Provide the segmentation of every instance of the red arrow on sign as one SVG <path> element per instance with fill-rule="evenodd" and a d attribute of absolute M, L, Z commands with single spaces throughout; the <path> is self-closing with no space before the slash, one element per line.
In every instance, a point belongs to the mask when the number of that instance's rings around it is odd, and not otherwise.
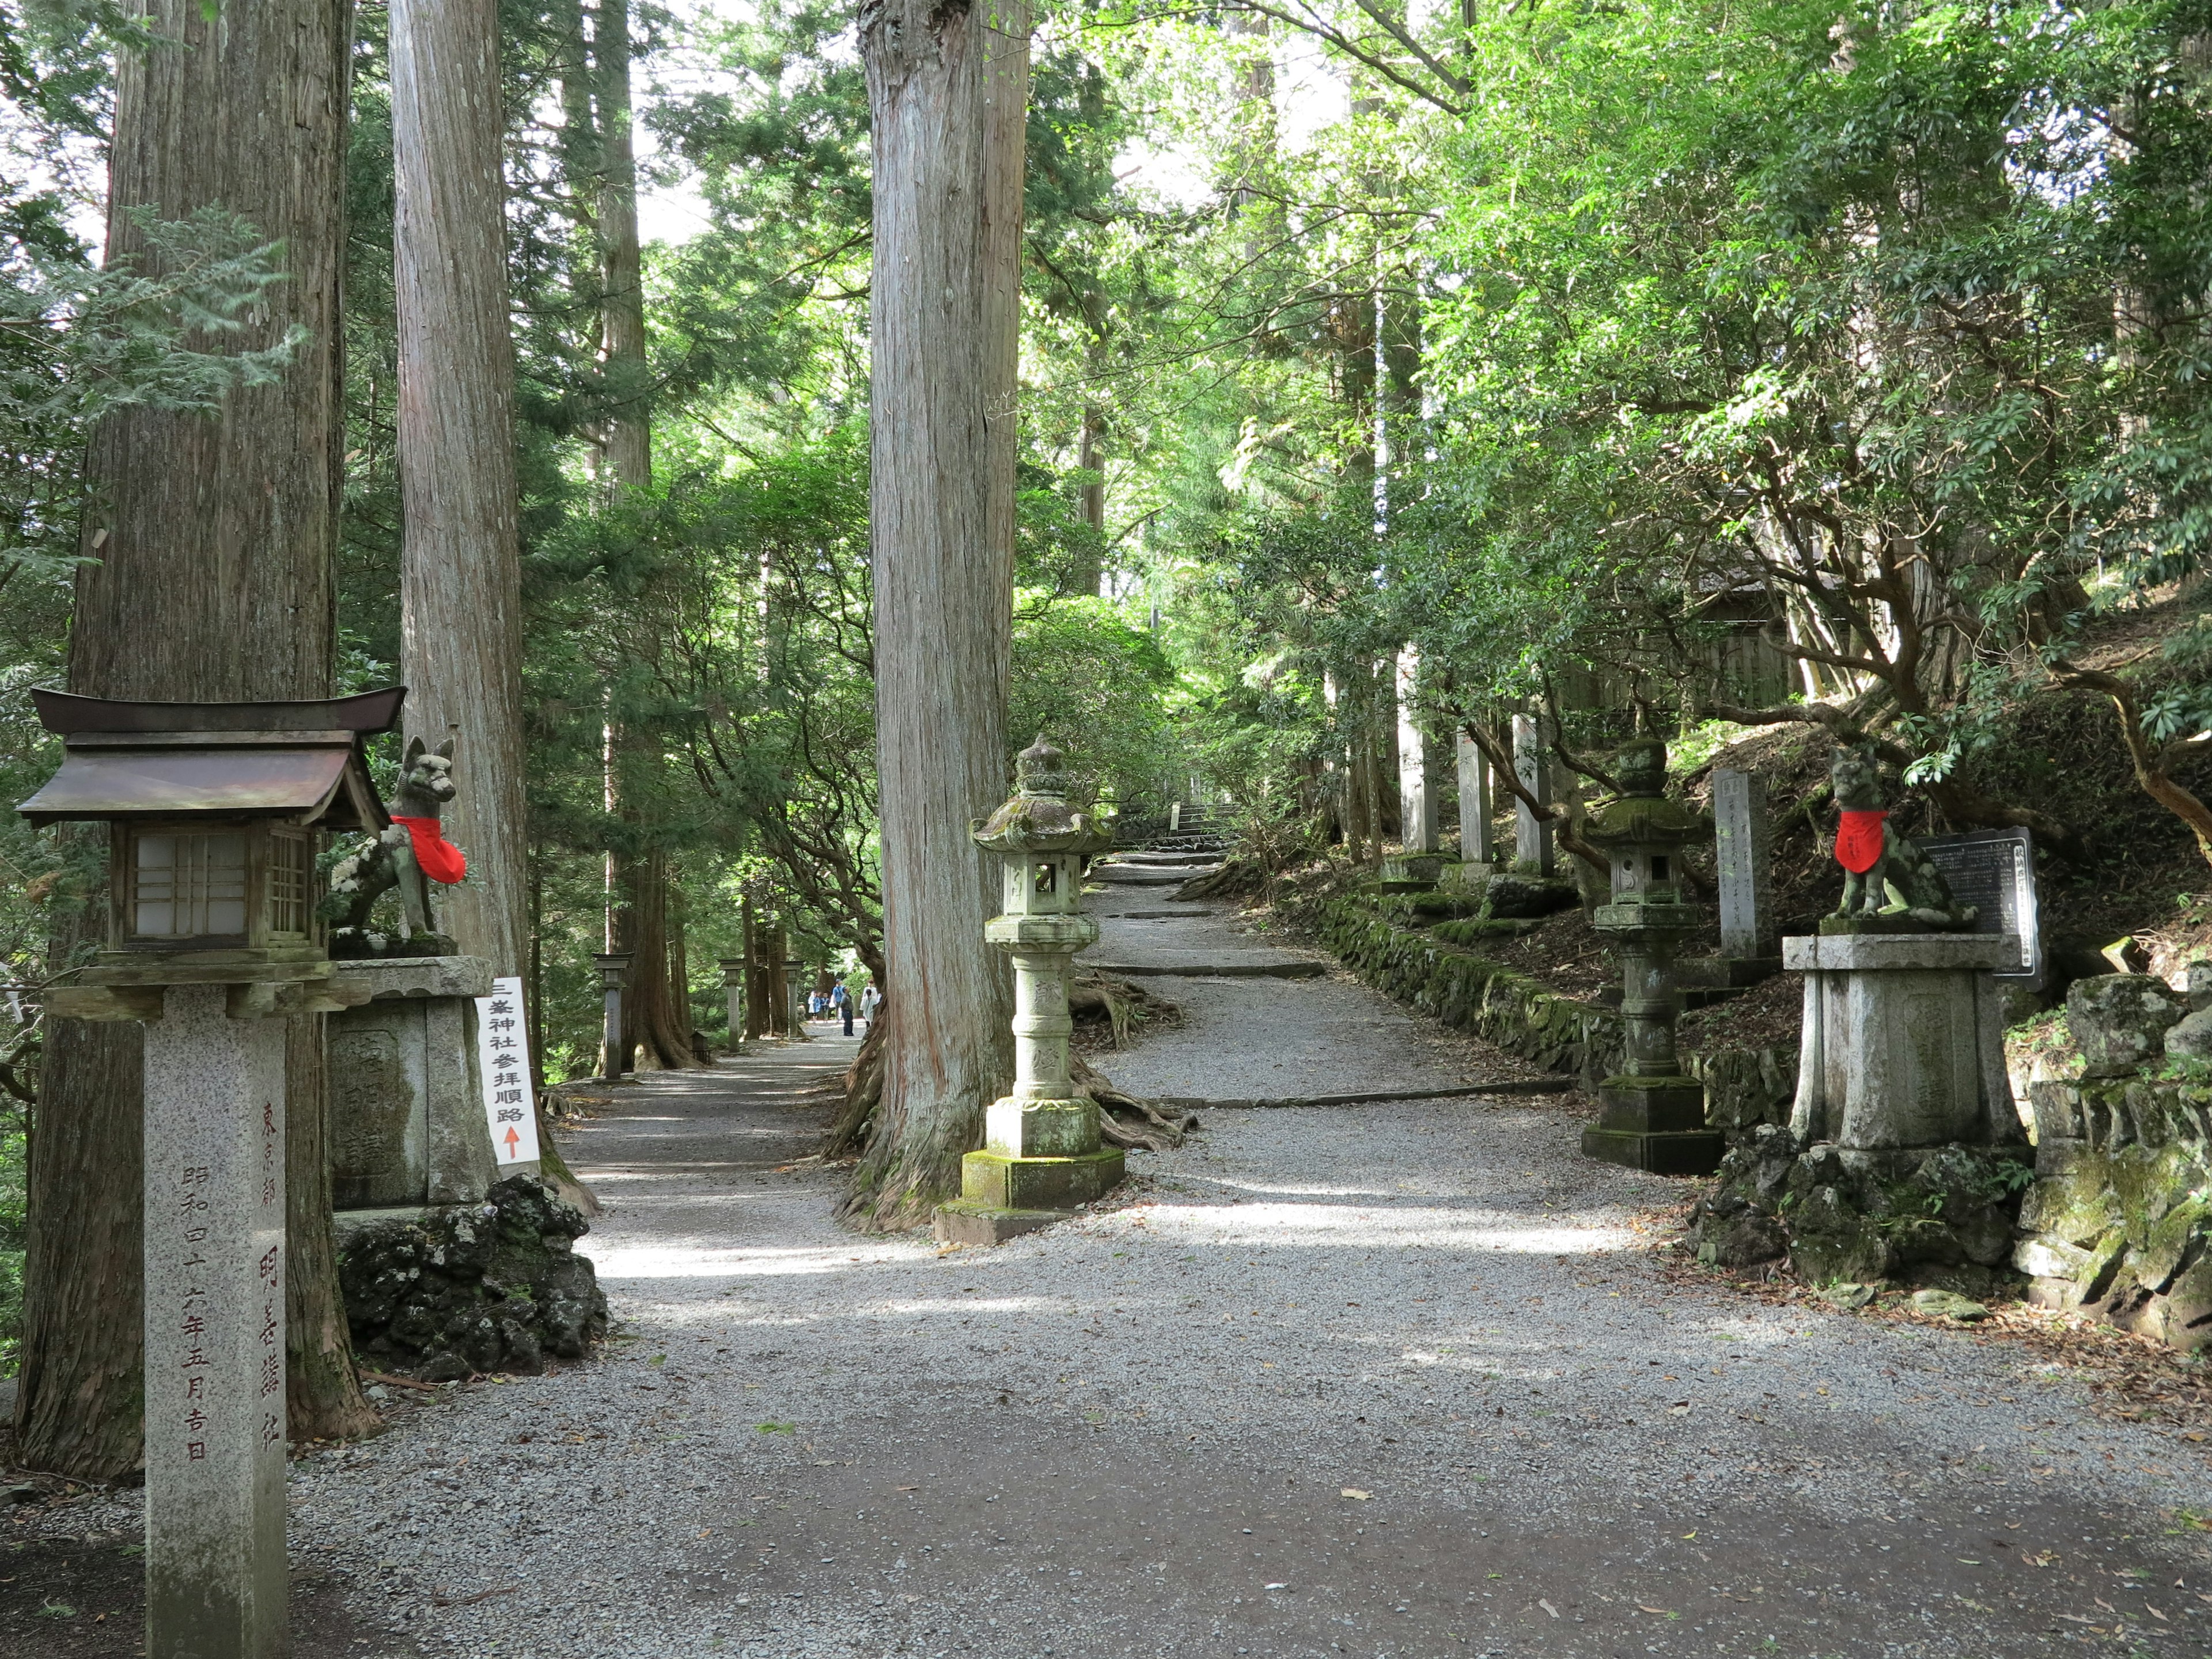
<path fill-rule="evenodd" d="M 514 1158 L 515 1155 L 515 1149 L 519 1142 L 519 1135 L 517 1130 L 511 1125 L 506 1133 L 504 1139 L 507 1147 L 509 1158 Z"/>

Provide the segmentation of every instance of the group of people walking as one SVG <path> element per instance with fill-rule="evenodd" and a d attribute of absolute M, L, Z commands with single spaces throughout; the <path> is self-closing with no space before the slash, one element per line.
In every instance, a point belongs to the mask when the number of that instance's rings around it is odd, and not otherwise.
<path fill-rule="evenodd" d="M 842 980 L 837 981 L 827 991 L 810 991 L 808 998 L 808 1018 L 812 1019 L 841 1018 L 843 1036 L 855 1035 L 855 1012 L 862 1021 L 872 1024 L 883 1000 L 873 982 L 865 986 L 856 1000 Z"/>

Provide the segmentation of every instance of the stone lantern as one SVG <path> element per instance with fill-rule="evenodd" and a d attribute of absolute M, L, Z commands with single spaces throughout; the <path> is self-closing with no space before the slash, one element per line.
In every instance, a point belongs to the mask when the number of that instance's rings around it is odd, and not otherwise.
<path fill-rule="evenodd" d="M 1616 758 L 1620 795 L 1590 812 L 1581 834 L 1610 861 L 1611 902 L 1595 910 L 1593 925 L 1613 940 L 1624 969 L 1621 1006 L 1625 1053 L 1621 1073 L 1601 1084 L 1601 1120 L 1583 1131 L 1583 1151 L 1590 1157 L 1663 1174 L 1707 1174 L 1717 1168 L 1723 1150 L 1723 1136 L 1705 1125 L 1705 1086 L 1681 1073 L 1674 1038 L 1679 1002 L 1671 969 L 1679 944 L 1700 925 L 1699 911 L 1680 899 L 1681 854 L 1685 846 L 1711 835 L 1709 819 L 1665 796 L 1665 746 L 1656 738 L 1631 742 Z"/>
<path fill-rule="evenodd" d="M 938 1209 L 934 1231 L 948 1243 L 995 1243 L 1062 1218 L 1076 1206 L 1102 1195 L 1122 1179 L 1124 1153 L 1101 1143 L 1098 1106 L 1070 1081 L 1067 977 L 1073 956 L 1097 939 L 1097 923 L 1080 912 L 1083 861 L 1110 846 L 1110 836 L 1093 817 L 1068 805 L 1063 753 L 1041 738 L 1018 757 L 1017 792 L 988 818 L 974 825 L 976 843 L 1000 859 L 1001 913 L 987 924 L 986 939 L 1011 957 L 1016 976 L 1016 1076 L 1011 1092 L 986 1109 L 985 1148 L 963 1158 L 963 1197 Z"/>
<path fill-rule="evenodd" d="M 34 824 L 94 821 L 109 826 L 107 949 L 45 994 L 50 1015 L 143 1024 L 144 1553 L 149 1654 L 272 1654 L 286 1649 L 285 1442 L 286 1021 L 270 1015 L 336 1011 L 368 1000 L 367 984 L 333 978 L 317 915 L 316 836 L 327 830 L 383 831 L 389 821 L 365 769 L 362 740 L 397 721 L 403 689 L 334 700 L 202 704 L 121 702 L 33 691 L 40 718 L 64 744 L 62 767 L 19 811 Z"/>
<path fill-rule="evenodd" d="M 717 965 L 721 971 L 726 996 L 728 1052 L 733 1054 L 742 1053 L 746 1025 L 745 987 L 744 978 L 747 964 L 744 957 L 717 958 Z"/>
<path fill-rule="evenodd" d="M 634 953 L 627 951 L 593 953 L 592 959 L 600 973 L 603 998 L 603 1032 L 599 1071 L 608 1081 L 617 1081 L 630 1071 L 630 1051 L 623 1036 L 623 989 Z"/>
<path fill-rule="evenodd" d="M 201 704 L 117 702 L 35 690 L 31 696 L 43 723 L 64 741 L 60 770 L 17 810 L 37 826 L 72 820 L 106 823 L 109 832 L 107 945 L 95 964 L 48 995 L 49 1009 L 67 1017 L 114 1019 L 159 1018 L 162 988 L 186 982 L 233 986 L 232 1000 L 264 1012 L 304 1012 L 329 1001 L 313 988 L 331 974 L 319 918 L 315 837 L 322 831 L 382 831 L 390 823 L 365 768 L 362 741 L 397 721 L 402 688 L 343 699 L 289 702 Z"/>

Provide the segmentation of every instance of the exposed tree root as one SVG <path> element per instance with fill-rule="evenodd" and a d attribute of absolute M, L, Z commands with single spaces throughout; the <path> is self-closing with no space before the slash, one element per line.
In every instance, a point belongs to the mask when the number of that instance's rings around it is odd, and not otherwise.
<path fill-rule="evenodd" d="M 1133 981 L 1095 974 L 1072 980 L 1068 991 L 1070 1011 L 1079 1021 L 1087 1016 L 1103 1016 L 1109 1025 L 1111 1046 L 1117 1048 L 1126 1046 L 1135 1025 L 1141 1020 L 1178 1018 L 1176 1006 Z"/>
<path fill-rule="evenodd" d="M 1170 901 L 1183 902 L 1218 896 L 1237 896 L 1261 891 L 1268 880 L 1268 872 L 1259 860 L 1241 857 L 1228 858 L 1218 869 L 1206 875 L 1194 877 L 1181 884 L 1169 896 Z"/>
<path fill-rule="evenodd" d="M 1071 1057 L 1071 1079 L 1101 1106 L 1101 1134 L 1106 1143 L 1125 1148 L 1159 1151 L 1179 1144 L 1194 1121 L 1190 1114 L 1166 1109 L 1117 1087 L 1078 1054 Z M 872 1029 L 844 1078 L 844 1099 L 823 1138 L 823 1155 L 832 1159 L 860 1155 L 867 1145 L 884 1085 L 881 1052 Z M 845 1218 L 856 1218 L 859 1207 L 848 1204 Z M 1173 1009 L 1156 998 L 1147 998 L 1155 1006 Z M 1119 985 L 1121 981 L 1093 981 Z"/>

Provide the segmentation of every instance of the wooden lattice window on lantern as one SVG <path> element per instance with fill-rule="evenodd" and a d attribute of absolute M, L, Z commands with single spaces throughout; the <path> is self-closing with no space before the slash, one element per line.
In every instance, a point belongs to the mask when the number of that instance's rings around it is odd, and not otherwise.
<path fill-rule="evenodd" d="M 307 836 L 281 828 L 273 830 L 270 844 L 268 884 L 268 927 L 270 933 L 303 937 L 307 933 L 311 895 L 311 850 Z"/>
<path fill-rule="evenodd" d="M 131 933 L 143 939 L 179 939 L 245 936 L 247 925 L 247 837 L 238 830 L 164 830 L 139 833 L 132 836 Z"/>

